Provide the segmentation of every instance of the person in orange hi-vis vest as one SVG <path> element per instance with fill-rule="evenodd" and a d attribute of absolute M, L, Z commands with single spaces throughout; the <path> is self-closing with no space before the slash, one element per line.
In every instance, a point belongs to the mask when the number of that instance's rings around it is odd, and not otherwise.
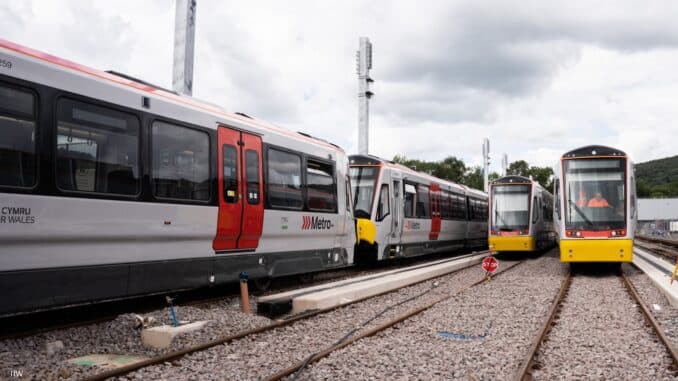
<path fill-rule="evenodd" d="M 595 208 L 610 207 L 610 206 L 606 199 L 602 198 L 602 194 L 599 192 L 595 192 L 595 197 L 590 200 L 589 201 L 587 206 L 593 208 Z"/>

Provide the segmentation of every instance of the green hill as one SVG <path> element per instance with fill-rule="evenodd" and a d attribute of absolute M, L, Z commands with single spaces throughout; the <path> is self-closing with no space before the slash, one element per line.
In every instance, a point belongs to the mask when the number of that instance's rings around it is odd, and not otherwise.
<path fill-rule="evenodd" d="M 639 197 L 650 197 L 654 198 L 671 197 L 678 197 L 678 155 L 673 157 L 665 158 L 636 164 L 635 169 L 637 180 L 637 191 Z"/>

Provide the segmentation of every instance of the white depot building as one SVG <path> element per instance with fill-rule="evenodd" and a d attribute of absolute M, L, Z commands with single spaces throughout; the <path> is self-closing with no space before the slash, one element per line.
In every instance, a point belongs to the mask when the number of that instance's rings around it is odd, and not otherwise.
<path fill-rule="evenodd" d="M 657 229 L 667 231 L 678 231 L 678 198 L 656 198 L 652 199 L 638 199 L 638 230 L 649 229 Z"/>

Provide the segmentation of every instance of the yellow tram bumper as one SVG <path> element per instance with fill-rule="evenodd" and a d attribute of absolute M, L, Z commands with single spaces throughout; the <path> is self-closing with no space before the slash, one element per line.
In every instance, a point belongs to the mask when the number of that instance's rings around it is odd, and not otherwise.
<path fill-rule="evenodd" d="M 566 240 L 560 239 L 560 258 L 561 262 L 632 262 L 633 258 L 633 239 L 568 239 Z"/>
<path fill-rule="evenodd" d="M 368 219 L 358 218 L 356 221 L 356 227 L 357 243 L 364 242 L 371 244 L 375 244 L 376 234 L 376 225 L 372 221 Z"/>
<path fill-rule="evenodd" d="M 534 237 L 530 236 L 490 236 L 488 239 L 488 244 L 496 251 L 502 252 L 503 251 L 534 251 L 536 247 L 535 241 Z"/>

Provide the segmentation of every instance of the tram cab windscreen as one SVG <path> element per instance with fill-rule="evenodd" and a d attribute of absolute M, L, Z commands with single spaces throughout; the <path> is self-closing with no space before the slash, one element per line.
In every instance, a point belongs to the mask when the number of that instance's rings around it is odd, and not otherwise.
<path fill-rule="evenodd" d="M 530 185 L 496 185 L 492 187 L 492 211 L 491 215 L 492 221 L 492 231 L 524 231 L 529 229 L 530 203 Z"/>
<path fill-rule="evenodd" d="M 371 215 L 372 203 L 374 196 L 375 185 L 378 173 L 380 167 L 374 166 L 361 166 L 359 167 L 350 167 L 349 173 L 354 201 L 354 216 L 357 218 L 365 218 L 370 219 Z"/>
<path fill-rule="evenodd" d="M 597 231 L 625 228 L 626 214 L 626 181 L 625 158 L 614 159 L 576 159 L 564 160 L 565 203 L 565 229 L 575 229 Z"/>

